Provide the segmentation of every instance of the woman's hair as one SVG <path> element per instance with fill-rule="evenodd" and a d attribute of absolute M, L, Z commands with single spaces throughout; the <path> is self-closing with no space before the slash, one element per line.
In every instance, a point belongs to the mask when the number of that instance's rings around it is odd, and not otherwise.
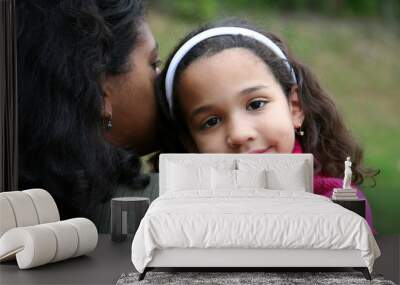
<path fill-rule="evenodd" d="M 365 177 L 377 175 L 378 171 L 362 168 L 362 162 L 363 154 L 362 150 L 346 128 L 340 115 L 334 103 L 321 87 L 316 78 L 306 66 L 296 59 L 282 40 L 277 36 L 269 32 L 264 32 L 244 21 L 236 19 L 227 19 L 212 25 L 206 25 L 191 33 L 180 42 L 167 61 L 165 69 L 157 80 L 157 95 L 160 112 L 163 116 L 160 123 L 161 152 L 187 152 L 182 142 L 182 138 L 190 136 L 180 105 L 178 93 L 181 74 L 188 66 L 201 57 L 211 56 L 225 49 L 240 47 L 250 50 L 267 64 L 280 84 L 287 98 L 293 86 L 298 84 L 299 98 L 305 117 L 302 128 L 305 132 L 304 136 L 298 136 L 304 152 L 310 153 L 314 155 L 315 174 L 338 177 L 343 176 L 344 166 L 344 160 L 350 155 L 353 163 L 353 182 L 360 185 Z M 176 71 L 173 88 L 173 116 L 170 115 L 165 93 L 165 83 L 166 71 L 174 54 L 184 43 L 195 35 L 205 30 L 220 26 L 236 26 L 251 29 L 263 34 L 274 42 L 285 54 L 296 75 L 297 84 L 293 79 L 284 59 L 280 58 L 266 46 L 251 38 L 239 35 L 226 35 L 209 38 L 194 46 L 185 56 L 180 63 Z"/>
<path fill-rule="evenodd" d="M 19 189 L 37 187 L 44 188 L 52 194 L 64 218 L 80 215 L 93 218 L 94 210 L 97 204 L 109 198 L 116 183 L 121 183 L 136 186 L 147 184 L 146 177 L 140 175 L 141 164 L 137 155 L 133 152 L 113 146 L 104 139 L 104 123 L 102 119 L 103 93 L 100 82 L 106 75 L 115 75 L 128 72 L 133 67 L 129 65 L 129 55 L 135 48 L 140 36 L 139 27 L 144 22 L 145 8 L 142 0 L 71 0 L 29 1 L 17 1 L 18 109 L 19 155 Z"/>

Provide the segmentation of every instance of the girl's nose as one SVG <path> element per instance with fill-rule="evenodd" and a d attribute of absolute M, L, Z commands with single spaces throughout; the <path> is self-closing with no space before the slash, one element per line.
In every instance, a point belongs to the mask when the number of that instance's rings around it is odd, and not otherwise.
<path fill-rule="evenodd" d="M 235 122 L 231 122 L 229 125 L 227 133 L 227 144 L 232 148 L 237 148 L 242 146 L 249 142 L 253 141 L 256 137 L 256 130 L 249 124 L 244 121 L 236 120 Z"/>

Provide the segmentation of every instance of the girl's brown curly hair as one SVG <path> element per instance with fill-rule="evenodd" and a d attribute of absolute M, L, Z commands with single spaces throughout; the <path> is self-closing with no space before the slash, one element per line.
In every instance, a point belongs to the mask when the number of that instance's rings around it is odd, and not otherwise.
<path fill-rule="evenodd" d="M 297 136 L 305 153 L 312 153 L 314 157 L 314 173 L 326 176 L 342 177 L 344 170 L 344 162 L 347 156 L 351 156 L 353 172 L 352 182 L 358 185 L 362 184 L 366 177 L 372 177 L 375 183 L 374 177 L 380 172 L 377 170 L 364 168 L 362 164 L 363 158 L 363 153 L 362 149 L 345 126 L 344 122 L 333 101 L 321 87 L 315 75 L 305 65 L 295 58 L 283 41 L 273 33 L 262 31 L 246 22 L 238 19 L 227 19 L 212 25 L 206 25 L 191 33 L 182 40 L 171 54 L 167 62 L 166 67 L 157 80 L 157 95 L 160 118 L 159 127 L 159 140 L 161 144 L 160 152 L 154 155 L 150 160 L 153 165 L 154 170 L 157 170 L 158 162 L 158 155 L 163 152 L 170 152 L 177 153 L 188 152 L 183 142 L 182 138 L 189 136 L 189 132 L 182 114 L 177 94 L 180 76 L 189 65 L 201 57 L 210 56 L 228 48 L 240 47 L 247 48 L 262 59 L 268 65 L 288 97 L 293 86 L 297 84 L 299 88 L 299 100 L 305 116 L 302 128 L 305 136 Z M 285 62 L 262 44 L 250 38 L 239 35 L 231 35 L 214 37 L 203 41 L 192 48 L 188 54 L 181 61 L 176 71 L 173 92 L 173 119 L 170 115 L 165 93 L 165 81 L 166 71 L 173 56 L 180 47 L 189 39 L 204 30 L 219 26 L 235 26 L 247 28 L 262 33 L 278 45 L 285 54 L 296 75 L 297 83 L 293 79 Z"/>

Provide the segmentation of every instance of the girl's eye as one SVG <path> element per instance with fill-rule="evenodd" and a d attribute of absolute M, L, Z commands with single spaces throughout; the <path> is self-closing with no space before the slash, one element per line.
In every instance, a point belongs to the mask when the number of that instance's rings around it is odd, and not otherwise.
<path fill-rule="evenodd" d="M 256 110 L 265 106 L 267 103 L 266 101 L 256 100 L 258 101 L 254 101 L 249 104 L 247 108 L 249 110 Z"/>
<path fill-rule="evenodd" d="M 216 117 L 211 117 L 211 118 L 207 120 L 204 124 L 201 125 L 201 129 L 206 129 L 210 128 L 214 126 L 220 122 L 220 118 Z"/>

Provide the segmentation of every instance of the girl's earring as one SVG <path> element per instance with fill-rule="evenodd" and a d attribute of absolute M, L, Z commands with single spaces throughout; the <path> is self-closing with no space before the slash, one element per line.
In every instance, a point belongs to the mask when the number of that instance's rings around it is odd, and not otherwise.
<path fill-rule="evenodd" d="M 108 118 L 107 119 L 106 128 L 107 130 L 111 130 L 112 126 L 112 114 L 110 113 Z"/>
<path fill-rule="evenodd" d="M 296 134 L 301 135 L 299 136 L 304 136 L 304 131 L 302 131 L 301 127 L 295 130 Z"/>

